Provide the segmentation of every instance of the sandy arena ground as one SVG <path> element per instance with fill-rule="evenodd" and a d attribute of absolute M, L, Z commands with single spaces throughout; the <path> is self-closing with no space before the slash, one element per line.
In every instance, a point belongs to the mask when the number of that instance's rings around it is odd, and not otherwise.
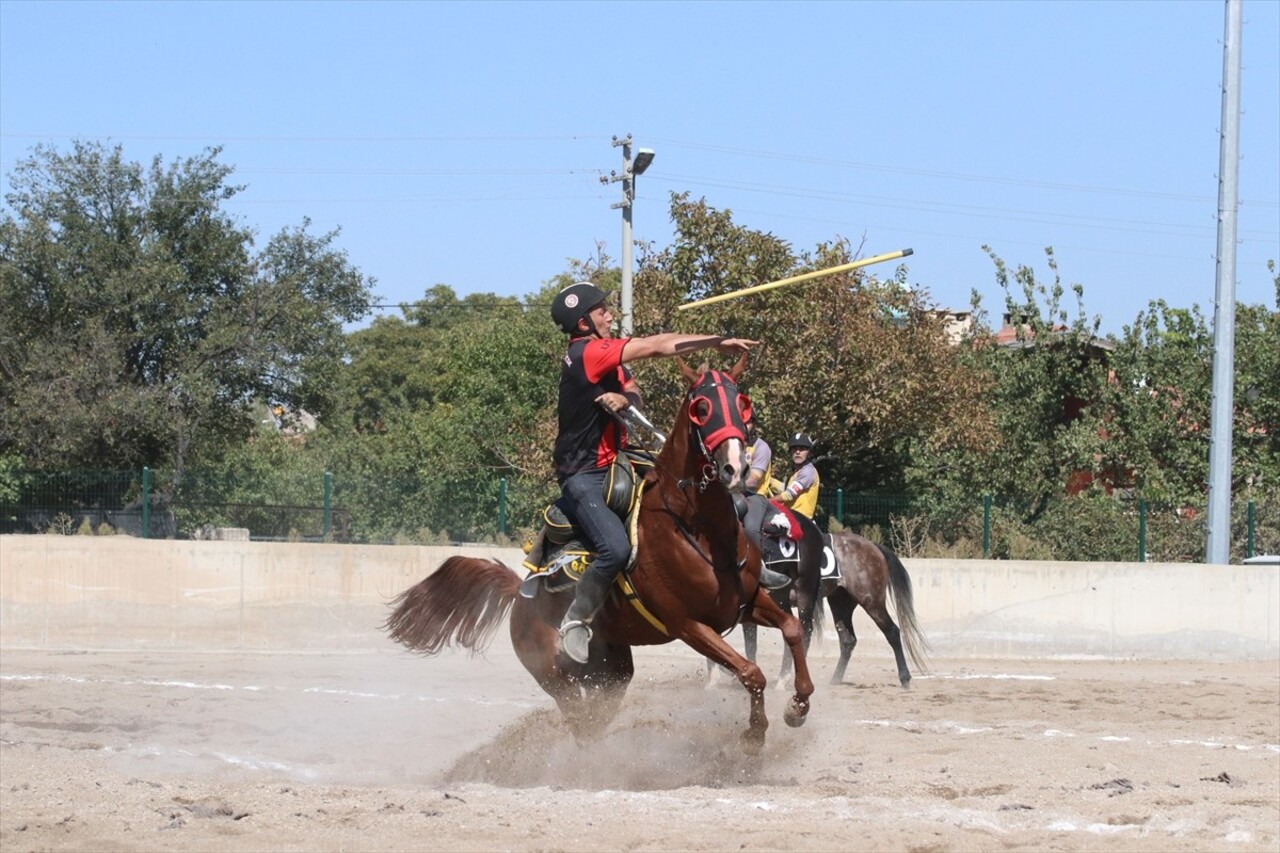
<path fill-rule="evenodd" d="M 705 687 L 702 660 L 683 647 L 639 649 L 637 678 L 605 742 L 582 749 L 561 729 L 553 706 L 517 663 L 502 632 L 483 659 L 452 652 L 430 660 L 399 651 L 342 655 L 4 651 L 0 656 L 0 851 L 368 851 L 827 850 L 980 851 L 1011 850 L 1280 851 L 1280 662 L 1224 663 L 933 659 L 932 674 L 900 690 L 887 646 L 879 636 L 864 636 L 844 686 L 827 685 L 837 651 L 831 638 L 812 653 L 818 687 L 808 725 L 793 731 L 780 720 L 786 692 L 769 688 L 771 727 L 764 755 L 750 759 L 737 748 L 748 700 L 736 682 Z M 762 637 L 766 675 L 776 681 L 779 647 Z"/>

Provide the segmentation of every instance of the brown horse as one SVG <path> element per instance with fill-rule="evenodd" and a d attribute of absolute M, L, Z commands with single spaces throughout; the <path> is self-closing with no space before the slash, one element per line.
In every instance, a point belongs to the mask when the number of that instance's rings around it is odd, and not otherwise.
<path fill-rule="evenodd" d="M 831 680 L 833 684 L 840 684 L 857 641 L 851 617 L 860 604 L 882 632 L 894 651 L 900 683 L 904 689 L 910 686 L 911 677 L 904 655 L 904 646 L 918 670 L 926 672 L 925 654 L 928 644 L 918 625 L 915 614 L 911 581 L 906 569 L 893 551 L 851 532 L 832 534 L 832 547 L 836 555 L 840 573 L 839 580 L 823 580 L 822 585 L 835 622 L 841 648 L 840 658 Z M 888 594 L 892 595 L 901 630 L 891 617 L 886 606 Z"/>
<path fill-rule="evenodd" d="M 553 697 L 572 732 L 580 739 L 599 735 L 616 714 L 634 671 L 631 647 L 681 641 L 734 672 L 749 694 L 749 725 L 741 740 L 750 753 L 762 749 L 768 724 L 764 704 L 765 679 L 758 666 L 738 654 L 721 636 L 741 620 L 780 629 L 795 659 L 797 678 L 783 719 L 793 728 L 804 723 L 813 689 L 797 620 L 779 608 L 759 585 L 760 554 L 744 535 L 733 505 L 731 488 L 740 490 L 744 468 L 744 414 L 750 403 L 736 386 L 745 365 L 745 356 L 730 371 L 681 369 L 691 385 L 688 396 L 652 469 L 646 475 L 636 523 L 636 552 L 632 568 L 622 576 L 593 622 L 589 662 L 578 665 L 557 651 L 557 629 L 573 597 L 570 592 L 552 593 L 539 574 L 522 581 L 511 569 L 498 562 L 465 557 L 451 557 L 437 571 L 392 600 L 393 612 L 385 626 L 394 640 L 429 656 L 454 643 L 479 652 L 509 611 L 511 639 L 518 658 L 546 692 Z"/>

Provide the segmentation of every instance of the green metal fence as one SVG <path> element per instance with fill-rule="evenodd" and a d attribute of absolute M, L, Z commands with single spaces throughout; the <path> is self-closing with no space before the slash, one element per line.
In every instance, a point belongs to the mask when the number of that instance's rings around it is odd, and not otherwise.
<path fill-rule="evenodd" d="M 555 496 L 543 485 L 534 488 L 501 478 L 493 488 L 460 494 L 453 505 L 426 508 L 409 519 L 404 501 L 412 501 L 415 481 L 374 483 L 344 479 L 341 472 L 327 472 L 269 487 L 241 481 L 223 472 L 188 472 L 179 478 L 145 468 L 133 471 L 20 472 L 9 492 L 0 492 L 0 533 L 48 533 L 70 535 L 126 534 L 148 538 L 216 538 L 226 528 L 246 530 L 250 539 L 264 541 L 384 542 L 429 544 L 464 540 L 514 543 L 529 536 L 537 511 Z M 977 494 L 944 512 L 933 497 L 850 493 L 838 486 L 823 486 L 816 520 L 823 529 L 846 529 L 870 536 L 908 556 L 1147 561 L 1196 561 L 1203 558 L 1204 507 L 1170 506 L 1135 497 L 1081 501 L 1069 498 L 1038 508 L 1019 507 L 997 496 Z M 1236 500 L 1231 527 L 1233 560 L 1280 551 L 1280 499 Z"/>
<path fill-rule="evenodd" d="M 168 493 L 157 490 L 157 473 L 147 468 L 135 471 L 24 472 L 17 476 L 18 495 L 0 498 L 0 533 L 45 533 L 89 535 L 127 534 L 144 538 L 212 538 L 218 528 L 248 529 L 250 538 L 262 540 L 351 541 L 347 531 L 347 512 L 330 504 L 332 477 L 328 472 L 315 486 L 314 503 L 255 500 L 231 497 L 237 490 L 224 474 L 194 473 L 183 478 L 181 487 Z"/>

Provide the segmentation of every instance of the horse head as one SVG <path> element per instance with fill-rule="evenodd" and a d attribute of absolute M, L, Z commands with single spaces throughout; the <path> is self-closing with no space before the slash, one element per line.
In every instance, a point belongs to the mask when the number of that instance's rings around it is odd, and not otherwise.
<path fill-rule="evenodd" d="M 678 359 L 682 373 L 691 386 L 687 396 L 687 411 L 690 435 L 701 454 L 700 466 L 706 481 L 717 480 L 732 492 L 744 491 L 746 468 L 746 434 L 745 421 L 749 419 L 750 399 L 738 389 L 737 382 L 745 369 L 746 357 L 744 353 L 729 371 L 712 370 L 705 363 L 695 372 L 682 359 Z"/>

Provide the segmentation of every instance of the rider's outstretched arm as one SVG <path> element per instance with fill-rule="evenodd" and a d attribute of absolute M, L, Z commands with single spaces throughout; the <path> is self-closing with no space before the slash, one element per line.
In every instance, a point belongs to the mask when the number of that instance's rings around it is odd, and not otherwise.
<path fill-rule="evenodd" d="M 759 341 L 718 336 L 672 333 L 663 333 L 639 338 L 632 338 L 626 342 L 621 360 L 625 363 L 650 358 L 676 356 L 711 348 L 716 348 L 726 354 L 745 352 L 758 345 Z"/>

